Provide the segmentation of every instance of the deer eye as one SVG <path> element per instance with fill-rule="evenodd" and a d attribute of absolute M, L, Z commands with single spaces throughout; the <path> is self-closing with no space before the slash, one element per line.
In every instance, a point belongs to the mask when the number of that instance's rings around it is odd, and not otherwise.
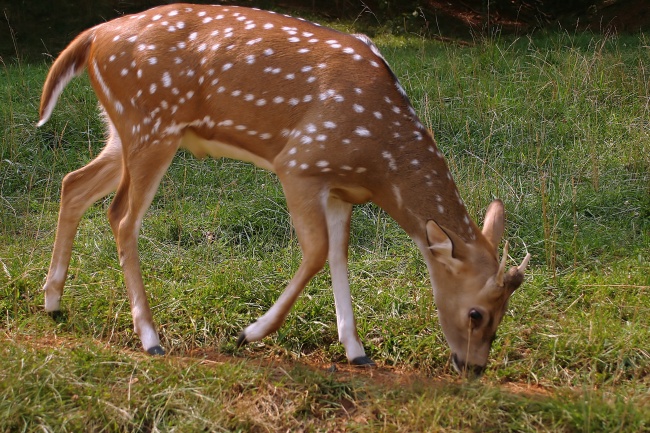
<path fill-rule="evenodd" d="M 483 317 L 482 313 L 476 309 L 471 309 L 468 315 L 470 319 L 472 322 L 473 327 L 475 327 L 479 326 L 481 321 L 482 321 Z"/>

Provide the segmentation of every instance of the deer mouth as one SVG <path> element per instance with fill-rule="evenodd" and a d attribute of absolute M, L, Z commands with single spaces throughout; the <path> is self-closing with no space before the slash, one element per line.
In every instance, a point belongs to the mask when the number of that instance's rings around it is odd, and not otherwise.
<path fill-rule="evenodd" d="M 486 369 L 486 365 L 478 365 L 470 364 L 460 359 L 457 354 L 453 353 L 451 358 L 454 369 L 462 376 L 472 380 L 480 378 Z"/>

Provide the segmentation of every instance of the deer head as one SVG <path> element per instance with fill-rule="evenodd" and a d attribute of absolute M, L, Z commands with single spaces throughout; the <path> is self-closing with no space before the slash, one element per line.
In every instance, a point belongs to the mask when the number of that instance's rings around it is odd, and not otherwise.
<path fill-rule="evenodd" d="M 521 285 L 530 256 L 528 254 L 519 267 L 513 267 L 506 273 L 506 266 L 508 251 L 508 242 L 504 246 L 502 258 L 498 260 L 497 251 L 504 229 L 504 209 L 501 200 L 495 200 L 488 208 L 481 237 L 476 242 L 469 244 L 453 232 L 442 227 L 432 220 L 427 222 L 426 229 L 430 252 L 427 261 L 432 269 L 431 278 L 441 326 L 446 339 L 452 350 L 452 364 L 457 371 L 470 377 L 480 376 L 486 367 L 490 349 L 498 327 L 504 316 L 510 296 Z"/>

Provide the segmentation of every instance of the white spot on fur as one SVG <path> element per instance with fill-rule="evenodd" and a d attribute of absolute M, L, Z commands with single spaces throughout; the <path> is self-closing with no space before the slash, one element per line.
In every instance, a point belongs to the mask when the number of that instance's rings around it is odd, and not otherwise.
<path fill-rule="evenodd" d="M 390 152 L 386 151 L 382 151 L 382 157 L 387 160 L 388 160 L 390 170 L 396 171 L 397 169 L 396 161 Z"/>
<path fill-rule="evenodd" d="M 165 71 L 162 76 L 162 82 L 164 87 L 170 87 L 172 82 L 171 76 L 168 71 Z"/>
<path fill-rule="evenodd" d="M 370 131 L 367 128 L 360 126 L 355 129 L 355 133 L 360 136 L 363 137 L 367 137 L 371 136 L 371 135 Z"/>

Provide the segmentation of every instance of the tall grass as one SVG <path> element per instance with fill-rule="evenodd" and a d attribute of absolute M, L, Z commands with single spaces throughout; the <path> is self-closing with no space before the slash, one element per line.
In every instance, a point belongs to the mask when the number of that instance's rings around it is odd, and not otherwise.
<path fill-rule="evenodd" d="M 48 65 L 3 64 L 0 97 L 2 136 L 0 156 L 0 305 L 3 347 L 0 362 L 0 430 L 208 430 L 253 431 L 346 429 L 357 431 L 644 431 L 648 424 L 650 272 L 650 43 L 644 35 L 626 36 L 554 33 L 514 39 L 482 40 L 469 47 L 412 38 L 380 36 L 377 41 L 448 160 L 455 179 L 472 215 L 479 221 L 491 198 L 502 197 L 508 212 L 507 232 L 513 261 L 533 253 L 531 276 L 513 297 L 491 354 L 492 364 L 481 384 L 462 384 L 452 373 L 424 266 L 413 244 L 388 216 L 372 205 L 358 206 L 354 211 L 350 275 L 358 324 L 366 349 L 382 368 L 373 372 L 349 372 L 337 336 L 329 276 L 323 272 L 310 284 L 279 333 L 239 351 L 234 346 L 237 333 L 271 306 L 300 263 L 300 253 L 278 182 L 273 175 L 235 160 L 197 160 L 183 152 L 175 159 L 144 222 L 140 244 L 142 267 L 155 317 L 168 358 L 153 359 L 140 355 L 106 214 L 110 197 L 91 208 L 80 225 L 63 302 L 65 317 L 55 322 L 42 312 L 42 287 L 54 236 L 61 178 L 98 154 L 104 132 L 86 78 L 75 79 L 66 90 L 48 125 L 35 129 L 39 93 Z M 324 372 L 335 361 L 338 372 Z"/>

